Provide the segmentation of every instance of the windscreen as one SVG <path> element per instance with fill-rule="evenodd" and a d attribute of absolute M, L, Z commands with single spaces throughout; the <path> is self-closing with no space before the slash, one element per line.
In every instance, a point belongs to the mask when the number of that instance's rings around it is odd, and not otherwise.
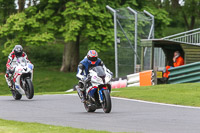
<path fill-rule="evenodd" d="M 92 70 L 96 72 L 99 77 L 104 77 L 106 75 L 103 67 L 101 66 L 97 66 L 92 69 Z"/>
<path fill-rule="evenodd" d="M 18 63 L 23 66 L 26 66 L 27 64 L 26 60 L 22 57 L 21 57 L 17 59 L 17 63 Z"/>

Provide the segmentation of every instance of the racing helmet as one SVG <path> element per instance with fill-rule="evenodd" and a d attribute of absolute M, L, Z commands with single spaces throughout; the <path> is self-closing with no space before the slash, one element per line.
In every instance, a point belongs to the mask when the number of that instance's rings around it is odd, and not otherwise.
<path fill-rule="evenodd" d="M 16 57 L 21 57 L 23 53 L 23 47 L 20 45 L 15 45 L 14 50 L 14 54 L 15 52 Z"/>
<path fill-rule="evenodd" d="M 92 62 L 91 63 L 93 66 L 96 62 L 98 58 L 98 53 L 94 50 L 89 50 L 87 56 L 88 60 Z"/>

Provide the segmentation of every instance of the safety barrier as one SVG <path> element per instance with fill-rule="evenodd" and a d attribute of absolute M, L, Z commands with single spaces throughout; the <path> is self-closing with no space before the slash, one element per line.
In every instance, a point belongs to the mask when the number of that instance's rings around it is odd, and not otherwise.
<path fill-rule="evenodd" d="M 139 73 L 137 73 L 135 74 L 127 75 L 127 87 L 138 86 L 140 86 L 139 82 L 140 84 L 140 78 Z"/>
<path fill-rule="evenodd" d="M 112 81 L 111 84 L 111 88 L 113 89 L 118 88 L 122 88 L 127 87 L 127 79 L 122 80 L 120 77 L 118 81 Z"/>
<path fill-rule="evenodd" d="M 154 72 L 151 70 L 148 71 L 140 72 L 140 86 L 149 86 L 154 85 Z"/>
<path fill-rule="evenodd" d="M 138 73 L 127 75 L 125 79 L 122 80 L 120 77 L 119 80 L 115 81 L 112 82 L 111 85 L 113 89 L 116 88 L 132 87 L 135 86 L 149 86 L 154 85 L 154 74 L 152 70 L 148 70 L 150 71 L 145 71 Z"/>
<path fill-rule="evenodd" d="M 177 67 L 171 68 L 168 70 L 170 72 L 168 82 L 170 84 L 185 83 L 189 83 L 200 82 L 200 62 L 197 62 L 193 63 Z"/>

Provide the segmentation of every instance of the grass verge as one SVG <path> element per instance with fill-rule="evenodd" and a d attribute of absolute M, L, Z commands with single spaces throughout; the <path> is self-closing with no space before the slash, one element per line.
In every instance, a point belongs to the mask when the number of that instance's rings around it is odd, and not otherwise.
<path fill-rule="evenodd" d="M 111 93 L 112 96 L 129 98 L 132 99 L 136 99 L 150 101 L 164 103 L 194 106 L 200 106 L 200 83 L 192 83 L 188 84 L 183 84 L 165 85 L 161 85 L 142 87 L 133 87 L 127 88 L 115 89 L 116 92 Z M 72 88 L 78 81 L 76 78 L 75 73 L 67 73 L 59 72 L 58 70 L 54 69 L 35 69 L 34 74 L 34 78 L 33 82 L 35 91 L 35 95 L 52 94 L 69 94 L 65 92 L 65 91 Z M 4 77 L 4 73 L 0 73 L 0 95 L 9 95 L 11 94 L 9 88 L 8 88 Z"/>
<path fill-rule="evenodd" d="M 152 86 L 142 87 L 131 87 L 127 88 L 115 89 L 116 92 L 114 92 L 110 95 L 117 97 L 122 97 L 126 98 L 142 100 L 149 101 L 164 103 L 175 104 L 181 105 L 196 106 L 200 106 L 200 83 L 187 83 L 189 84 L 185 84 L 161 85 Z"/>
<path fill-rule="evenodd" d="M 35 123 L 29 123 L 13 121 L 8 120 L 4 120 L 0 119 L 0 133 L 108 133 L 110 132 L 102 131 L 89 130 L 73 128 L 69 127 L 55 126 L 43 124 Z"/>

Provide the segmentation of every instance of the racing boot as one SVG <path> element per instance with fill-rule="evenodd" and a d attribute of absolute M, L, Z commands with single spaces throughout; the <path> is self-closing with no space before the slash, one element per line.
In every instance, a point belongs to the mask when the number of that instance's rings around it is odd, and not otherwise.
<path fill-rule="evenodd" d="M 81 102 L 85 103 L 86 100 L 85 99 L 84 89 L 77 85 L 76 88 L 76 89 L 81 100 Z"/>
<path fill-rule="evenodd" d="M 7 73 L 5 76 L 6 81 L 8 85 L 8 87 L 12 89 L 12 85 L 11 80 L 8 75 Z"/>
<path fill-rule="evenodd" d="M 81 102 L 84 103 L 86 102 L 86 97 L 85 99 L 86 95 L 85 97 L 85 92 L 81 90 L 80 93 L 81 91 Z"/>

